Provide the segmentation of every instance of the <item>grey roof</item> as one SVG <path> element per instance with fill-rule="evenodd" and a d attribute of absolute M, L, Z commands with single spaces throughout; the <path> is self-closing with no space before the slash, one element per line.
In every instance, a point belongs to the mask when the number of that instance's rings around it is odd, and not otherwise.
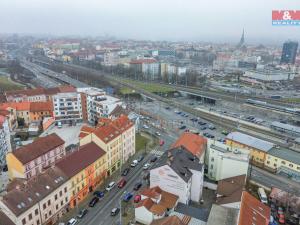
<path fill-rule="evenodd" d="M 274 144 L 270 142 L 266 141 L 260 139 L 243 133 L 237 132 L 233 132 L 229 134 L 228 134 L 226 138 L 227 139 L 229 139 L 251 147 L 262 151 L 267 152 L 274 147 Z"/>
<path fill-rule="evenodd" d="M 176 207 L 175 210 L 175 212 L 180 213 L 205 222 L 207 221 L 209 216 L 210 210 L 209 208 L 197 208 L 190 205 L 187 205 L 179 202 Z"/>
<path fill-rule="evenodd" d="M 300 134 L 300 127 L 295 126 L 288 124 L 281 123 L 276 121 L 275 121 L 271 123 L 271 126 L 279 128 L 293 132 Z"/>
<path fill-rule="evenodd" d="M 230 225 L 237 224 L 238 214 L 239 210 L 237 209 L 226 207 L 221 206 L 214 204 L 213 204 L 207 223 L 207 225 Z"/>
<path fill-rule="evenodd" d="M 152 168 L 157 168 L 168 164 L 185 182 L 188 182 L 192 175 L 191 169 L 192 170 L 202 171 L 203 166 L 204 165 L 200 163 L 198 158 L 196 157 L 182 146 L 180 147 L 171 149 L 165 152 L 158 161 L 156 165 Z"/>
<path fill-rule="evenodd" d="M 273 148 L 267 153 L 270 155 L 283 159 L 287 161 L 289 161 L 298 165 L 300 165 L 300 153 L 286 148 L 287 149 L 281 148 Z"/>

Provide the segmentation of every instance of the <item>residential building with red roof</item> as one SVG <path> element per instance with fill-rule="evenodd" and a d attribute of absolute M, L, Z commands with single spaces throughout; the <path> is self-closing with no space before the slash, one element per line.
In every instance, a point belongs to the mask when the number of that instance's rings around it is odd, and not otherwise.
<path fill-rule="evenodd" d="M 30 144 L 21 147 L 12 152 L 9 152 L 6 157 L 8 168 L 9 177 L 12 181 L 13 178 L 24 178 L 28 179 L 36 175 L 52 165 L 60 159 L 66 155 L 65 146 L 65 142 L 55 133 L 43 137 L 39 137 Z"/>
<path fill-rule="evenodd" d="M 270 207 L 264 204 L 246 191 L 243 191 L 238 221 L 238 225 L 254 225 L 252 224 L 259 225 L 268 225 L 270 221 L 271 212 Z"/>
<path fill-rule="evenodd" d="M 71 208 L 75 207 L 76 205 L 87 197 L 90 192 L 94 191 L 97 186 L 103 183 L 107 175 L 107 170 L 108 166 L 107 159 L 108 156 L 104 150 L 93 142 L 80 146 L 80 148 L 76 151 L 67 156 L 63 159 L 56 163 L 56 167 L 60 169 L 65 175 L 68 179 L 68 188 L 70 196 L 69 204 Z"/>
<path fill-rule="evenodd" d="M 204 162 L 204 158 L 207 146 L 207 139 L 199 135 L 189 132 L 185 132 L 181 134 L 181 135 L 172 146 L 171 148 L 175 148 L 183 146 L 184 148 L 190 152 L 199 159 L 202 164 Z"/>
<path fill-rule="evenodd" d="M 54 167 L 55 168 L 50 168 L 34 177 L 28 180 L 20 179 L 16 182 L 12 183 L 10 188 L 2 197 L 0 201 L 0 225 L 9 225 L 9 220 L 10 220 L 16 225 L 31 224 L 35 225 L 48 224 L 55 224 L 61 216 L 67 212 L 69 207 L 69 194 L 67 178 L 62 171 Z M 6 218 L 2 219 L 1 210 L 9 219 Z"/>
<path fill-rule="evenodd" d="M 153 220 L 160 219 L 166 216 L 167 212 L 169 213 L 174 210 L 175 207 L 177 206 L 179 197 L 171 193 L 162 190 L 158 187 L 154 187 L 149 189 L 144 189 L 141 193 L 141 202 L 138 203 L 135 207 L 135 218 L 137 222 L 144 224 L 150 224 Z"/>
<path fill-rule="evenodd" d="M 108 158 L 108 174 L 110 175 L 124 163 L 128 160 L 130 156 L 134 155 L 135 151 L 135 127 L 133 122 L 129 120 L 126 115 L 121 115 L 118 119 L 113 120 L 106 118 L 101 118 L 98 123 L 98 127 L 94 128 L 83 126 L 79 135 L 80 141 L 80 145 L 84 145 L 91 142 L 94 142 L 110 155 L 112 156 Z"/>

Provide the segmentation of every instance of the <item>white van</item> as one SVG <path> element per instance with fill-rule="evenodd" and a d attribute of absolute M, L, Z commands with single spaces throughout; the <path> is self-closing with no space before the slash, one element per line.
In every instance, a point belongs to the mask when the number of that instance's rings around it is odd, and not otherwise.
<path fill-rule="evenodd" d="M 260 199 L 262 203 L 267 204 L 268 203 L 267 196 L 264 189 L 262 188 L 258 188 L 258 194 Z"/>
<path fill-rule="evenodd" d="M 133 160 L 131 164 L 131 167 L 135 167 L 138 163 L 138 160 Z"/>
<path fill-rule="evenodd" d="M 58 128 L 62 128 L 62 124 L 61 121 L 58 121 L 57 126 Z"/>

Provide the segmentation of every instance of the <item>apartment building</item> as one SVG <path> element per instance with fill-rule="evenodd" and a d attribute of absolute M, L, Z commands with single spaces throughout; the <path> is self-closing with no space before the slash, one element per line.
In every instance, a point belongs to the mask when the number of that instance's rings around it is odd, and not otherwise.
<path fill-rule="evenodd" d="M 199 159 L 201 163 L 204 163 L 205 154 L 207 146 L 207 139 L 199 135 L 195 134 L 191 132 L 185 132 L 180 135 L 180 136 L 176 141 L 171 147 L 172 148 L 184 147 L 184 148 L 195 156 Z"/>
<path fill-rule="evenodd" d="M 44 137 L 40 137 L 30 144 L 23 146 L 12 152 L 9 152 L 6 157 L 8 168 L 9 177 L 11 180 L 15 178 L 23 178 L 28 179 L 36 175 L 52 165 L 57 161 L 66 155 L 65 146 L 65 142 L 57 134 L 53 133 Z"/>
<path fill-rule="evenodd" d="M 249 150 L 240 148 L 232 148 L 229 146 L 220 142 L 213 140 L 208 140 L 206 158 L 207 175 L 210 180 L 218 181 L 227 178 L 236 176 L 244 174 L 247 174 L 248 170 L 250 157 L 249 156 Z"/>
<path fill-rule="evenodd" d="M 58 168 L 65 174 L 68 179 L 68 189 L 70 193 L 69 204 L 71 208 L 75 207 L 78 203 L 85 199 L 90 192 L 94 191 L 97 186 L 103 183 L 107 175 L 107 156 L 106 152 L 97 145 L 92 142 L 82 146 L 76 151 L 66 157 L 57 163 L 56 166 Z"/>
<path fill-rule="evenodd" d="M 30 225 L 53 224 L 57 222 L 59 217 L 60 217 L 68 210 L 69 197 L 68 186 L 66 181 L 67 179 L 63 172 L 56 168 L 49 168 L 49 169 L 28 180 L 19 179 L 10 184 L 6 194 L 0 198 L 0 210 L 16 225 Z"/>
<path fill-rule="evenodd" d="M 81 94 L 76 91 L 76 89 L 75 88 L 73 92 L 61 92 L 56 94 L 52 96 L 53 105 L 54 109 L 54 117 L 56 121 L 60 121 L 62 123 L 71 123 L 82 122 L 83 118 L 82 111 L 81 98 Z"/>
<path fill-rule="evenodd" d="M 153 166 L 150 172 L 150 188 L 157 186 L 163 190 L 171 193 L 175 195 L 179 196 L 179 202 L 189 205 L 190 201 L 199 202 L 202 196 L 203 181 L 204 171 L 204 166 L 197 157 L 196 157 L 182 146 L 180 147 L 171 149 L 167 151 L 162 155 L 157 164 Z"/>
<path fill-rule="evenodd" d="M 101 117 L 108 117 L 111 112 L 118 106 L 122 106 L 122 101 L 119 99 L 105 94 L 107 93 L 101 89 L 92 87 L 88 87 L 86 88 L 78 88 L 77 91 L 81 94 L 83 119 L 94 125 Z"/>
<path fill-rule="evenodd" d="M 110 175 L 120 167 L 130 156 L 134 155 L 135 151 L 135 128 L 134 123 L 130 121 L 126 115 L 123 115 L 116 119 L 112 120 L 107 118 L 103 118 L 99 120 L 98 127 L 94 128 L 84 126 L 81 130 L 79 137 L 81 146 L 91 142 L 93 142 L 103 149 L 107 153 L 108 169 L 108 175 Z"/>
<path fill-rule="evenodd" d="M 232 148 L 239 148 L 248 149 L 250 152 L 250 157 L 251 163 L 261 167 L 263 166 L 266 159 L 266 156 L 269 150 L 270 151 L 275 146 L 273 143 L 266 141 L 260 139 L 249 135 L 238 132 L 232 132 L 226 136 L 226 144 Z"/>
<path fill-rule="evenodd" d="M 18 120 L 23 119 L 24 123 L 23 125 L 27 126 L 32 122 L 39 122 L 43 120 L 43 118 L 47 117 L 51 117 L 53 114 L 53 109 L 52 102 L 48 101 L 40 102 L 27 102 L 21 101 L 23 102 L 12 102 L 4 103 L 0 105 L 0 109 L 9 111 L 11 114 L 15 114 L 14 117 Z"/>
<path fill-rule="evenodd" d="M 151 58 L 146 58 L 144 59 L 139 59 L 133 60 L 130 62 L 130 66 L 134 71 L 136 73 L 141 73 L 145 76 L 144 77 L 150 80 L 154 80 L 158 78 L 159 76 L 160 70 L 160 66 L 158 62 L 155 59 Z"/>
<path fill-rule="evenodd" d="M 61 92 L 70 92 L 74 91 L 75 88 L 71 86 L 65 85 L 67 86 L 62 86 L 51 88 L 46 88 L 48 89 L 42 88 L 29 89 L 23 90 L 9 91 L 5 92 L 6 101 L 9 102 L 43 102 L 51 100 L 53 95 L 54 95 Z"/>

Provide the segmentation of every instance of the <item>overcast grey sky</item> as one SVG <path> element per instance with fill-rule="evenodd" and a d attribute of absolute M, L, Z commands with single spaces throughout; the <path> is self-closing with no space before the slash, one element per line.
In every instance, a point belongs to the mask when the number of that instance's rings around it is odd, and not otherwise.
<path fill-rule="evenodd" d="M 112 35 L 119 38 L 182 40 L 219 41 L 234 41 L 240 37 L 243 27 L 245 28 L 246 38 L 249 42 L 280 42 L 287 39 L 300 40 L 300 27 L 273 27 L 271 23 L 271 10 L 276 9 L 300 9 L 300 0 L 0 0 L 0 33 L 20 33 L 41 34 L 70 35 Z"/>

